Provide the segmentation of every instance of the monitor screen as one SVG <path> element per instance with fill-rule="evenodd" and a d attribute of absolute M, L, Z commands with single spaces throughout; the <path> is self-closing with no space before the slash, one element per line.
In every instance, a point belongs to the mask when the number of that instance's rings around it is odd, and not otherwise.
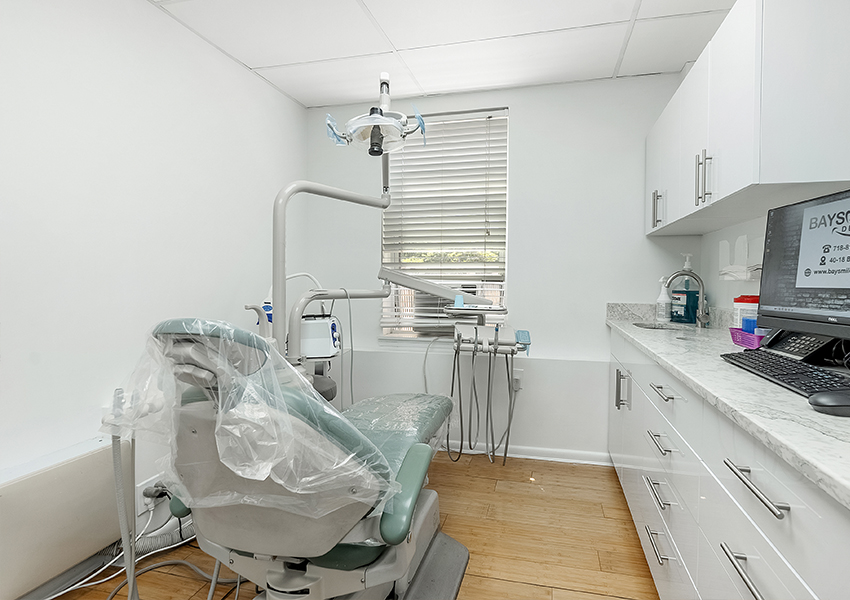
<path fill-rule="evenodd" d="M 850 190 L 830 195 L 770 210 L 767 219 L 758 322 L 760 327 L 780 328 L 792 331 L 820 334 L 850 339 Z"/>

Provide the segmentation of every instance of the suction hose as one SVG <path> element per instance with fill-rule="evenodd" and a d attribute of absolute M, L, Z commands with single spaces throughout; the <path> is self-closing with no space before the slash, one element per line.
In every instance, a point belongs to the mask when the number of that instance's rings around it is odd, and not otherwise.
<path fill-rule="evenodd" d="M 157 535 L 144 536 L 137 540 L 135 544 L 135 555 L 138 558 L 164 548 L 170 547 L 181 542 L 190 540 L 195 534 L 193 523 L 189 523 L 180 530 L 175 530 L 169 533 Z M 102 550 L 99 554 L 112 557 L 119 555 L 124 547 L 123 540 L 114 543 Z"/>

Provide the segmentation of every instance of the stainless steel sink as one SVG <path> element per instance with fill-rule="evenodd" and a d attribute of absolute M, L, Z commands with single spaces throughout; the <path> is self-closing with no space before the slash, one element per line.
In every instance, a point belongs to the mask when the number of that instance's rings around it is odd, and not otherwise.
<path fill-rule="evenodd" d="M 635 322 L 634 326 L 645 329 L 660 329 L 669 330 L 680 329 L 679 327 L 670 324 L 657 322 Z"/>

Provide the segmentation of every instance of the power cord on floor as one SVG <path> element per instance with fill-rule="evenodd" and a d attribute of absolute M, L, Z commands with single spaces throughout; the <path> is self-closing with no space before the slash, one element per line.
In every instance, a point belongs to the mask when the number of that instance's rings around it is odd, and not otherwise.
<path fill-rule="evenodd" d="M 62 591 L 45 598 L 44 600 L 52 600 L 72 591 L 86 587 L 91 587 L 102 583 L 109 580 L 122 571 L 118 571 L 115 575 L 96 582 L 87 583 L 93 578 L 98 576 L 124 556 L 123 550 L 106 564 L 87 577 Z M 149 511 L 149 516 L 147 522 L 141 531 L 134 540 L 137 542 L 143 537 L 152 520 L 153 515 L 153 511 Z"/>
<path fill-rule="evenodd" d="M 152 570 L 167 566 L 175 565 L 188 567 L 205 579 L 209 581 L 213 581 L 213 576 L 203 571 L 195 565 L 183 560 L 169 560 L 146 567 L 136 572 L 137 575 L 141 575 Z M 125 579 L 109 595 L 106 600 L 113 600 L 118 593 L 122 589 L 127 585 L 128 581 Z M 218 580 L 218 583 L 225 584 L 234 584 L 238 583 L 237 579 L 227 579 L 225 580 Z"/>

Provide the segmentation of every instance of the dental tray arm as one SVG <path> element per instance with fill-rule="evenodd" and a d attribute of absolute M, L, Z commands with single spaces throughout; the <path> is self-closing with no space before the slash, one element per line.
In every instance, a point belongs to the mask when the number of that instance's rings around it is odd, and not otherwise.
<path fill-rule="evenodd" d="M 432 448 L 426 443 L 416 443 L 408 450 L 396 477 L 396 482 L 401 484 L 401 491 L 391 498 L 392 512 L 384 512 L 381 517 L 380 526 L 381 536 L 386 543 L 392 545 L 397 545 L 404 541 L 408 534 L 413 517 L 414 510 L 426 477 L 430 463 L 434 453 Z"/>
<path fill-rule="evenodd" d="M 457 296 L 462 296 L 464 304 L 479 305 L 492 305 L 492 301 L 486 298 L 472 294 L 467 293 L 454 290 L 446 286 L 435 284 L 427 280 L 404 273 L 400 271 L 383 267 L 379 270 L 378 278 L 401 286 L 449 300 L 455 300 Z"/>

